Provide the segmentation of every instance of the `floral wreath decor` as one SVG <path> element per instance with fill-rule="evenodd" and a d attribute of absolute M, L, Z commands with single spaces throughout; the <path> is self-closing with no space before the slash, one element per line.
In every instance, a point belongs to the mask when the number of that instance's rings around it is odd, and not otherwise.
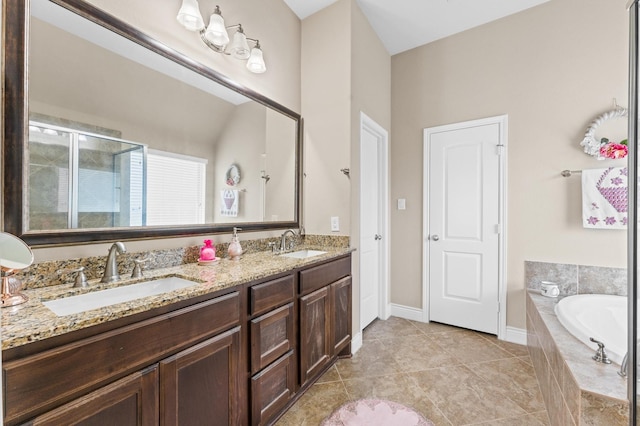
<path fill-rule="evenodd" d="M 598 139 L 595 134 L 596 129 L 605 121 L 613 118 L 622 117 L 626 117 L 628 113 L 628 109 L 621 107 L 616 107 L 615 109 L 607 112 L 599 116 L 590 124 L 580 145 L 584 147 L 584 152 L 595 157 L 599 160 L 608 159 L 619 159 L 624 158 L 628 155 L 627 138 L 617 143 L 612 141 L 605 137 Z"/>
<path fill-rule="evenodd" d="M 225 180 L 227 185 L 230 186 L 236 186 L 240 181 L 240 172 L 239 168 L 236 164 L 232 164 L 229 168 L 226 173 Z"/>

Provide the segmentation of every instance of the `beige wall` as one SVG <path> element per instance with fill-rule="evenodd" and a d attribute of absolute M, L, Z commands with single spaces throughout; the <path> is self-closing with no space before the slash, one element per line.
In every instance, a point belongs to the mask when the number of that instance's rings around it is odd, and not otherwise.
<path fill-rule="evenodd" d="M 305 120 L 305 225 L 308 233 L 321 234 L 332 234 L 330 227 L 330 216 L 340 217 L 340 234 L 351 236 L 351 246 L 357 249 L 359 245 L 359 159 L 360 115 L 361 110 L 388 130 L 391 122 L 390 105 L 390 57 L 354 0 L 341 0 L 303 21 L 302 113 Z M 356 249 L 353 258 L 353 330 L 359 332 L 359 254 Z M 351 173 L 349 178 L 339 171 L 343 168 L 349 168 Z"/>
<path fill-rule="evenodd" d="M 350 213 L 350 183 L 348 178 L 339 171 L 350 166 L 351 123 L 350 118 L 351 80 L 351 43 L 350 4 L 349 0 L 341 0 L 305 19 L 302 28 L 302 113 L 304 121 L 304 224 L 308 234 L 331 234 L 330 217 L 337 215 L 340 219 L 340 235 L 350 235 L 349 217 Z"/>
<path fill-rule="evenodd" d="M 627 15 L 623 1 L 575 0 L 556 0 L 466 32 L 396 55 L 392 59 L 391 199 L 407 198 L 407 210 L 392 210 L 392 253 L 403 253 L 392 258 L 392 302 L 420 308 L 422 269 L 415 266 L 422 263 L 422 128 L 504 114 L 509 116 L 507 181 L 508 199 L 507 285 L 508 290 L 507 325 L 524 329 L 524 260 L 530 260 L 618 267 L 626 267 L 626 232 L 620 231 L 585 230 L 581 226 L 580 177 L 562 178 L 559 173 L 564 169 L 596 168 L 627 163 L 619 160 L 599 162 L 583 153 L 579 145 L 587 126 L 596 116 L 613 107 L 613 97 L 622 105 L 627 106 Z M 612 138 L 620 138 L 624 132 L 612 125 L 608 131 Z"/>
<path fill-rule="evenodd" d="M 175 18 L 181 1 L 156 2 L 152 5 L 146 0 L 86 0 L 99 8 L 117 17 L 170 47 L 223 74 L 235 81 L 258 92 L 295 111 L 301 111 L 300 92 L 301 62 L 301 22 L 282 0 L 247 0 L 242 2 L 203 0 L 199 1 L 201 12 L 206 16 L 219 4 L 229 25 L 241 22 L 248 37 L 259 38 L 263 49 L 268 72 L 259 75 L 250 73 L 243 62 L 211 51 L 201 42 L 198 35 L 183 29 Z M 57 248 L 44 248 L 33 250 L 37 261 L 82 257 L 105 254 L 109 244 L 90 244 Z M 134 251 L 177 247 L 202 243 L 203 236 L 127 242 L 128 251 Z M 214 236 L 214 241 L 229 241 L 230 235 Z M 272 232 L 265 235 L 276 235 L 280 232 Z M 245 234 L 241 239 L 250 237 Z"/>

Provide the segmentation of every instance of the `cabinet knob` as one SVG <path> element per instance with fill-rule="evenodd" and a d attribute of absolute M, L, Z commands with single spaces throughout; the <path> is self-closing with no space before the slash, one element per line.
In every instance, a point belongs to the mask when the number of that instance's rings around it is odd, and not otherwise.
<path fill-rule="evenodd" d="M 438 235 L 434 235 L 430 238 L 434 241 L 439 241 L 440 237 Z"/>

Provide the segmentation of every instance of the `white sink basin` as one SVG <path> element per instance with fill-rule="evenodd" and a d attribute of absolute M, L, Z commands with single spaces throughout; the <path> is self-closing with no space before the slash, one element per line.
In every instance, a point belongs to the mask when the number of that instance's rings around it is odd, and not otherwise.
<path fill-rule="evenodd" d="M 168 277 L 166 278 L 158 279 L 94 292 L 47 301 L 42 303 L 58 316 L 65 316 L 137 299 L 160 294 L 199 284 L 196 282 L 176 277 Z"/>
<path fill-rule="evenodd" d="M 326 251 L 314 250 L 300 250 L 294 252 L 282 254 L 281 256 L 286 257 L 299 259 L 303 259 L 327 253 Z"/>

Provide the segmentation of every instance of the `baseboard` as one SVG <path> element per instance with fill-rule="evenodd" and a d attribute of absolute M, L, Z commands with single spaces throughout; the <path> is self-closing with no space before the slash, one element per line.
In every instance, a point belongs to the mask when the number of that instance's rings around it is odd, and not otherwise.
<path fill-rule="evenodd" d="M 362 338 L 362 332 L 358 332 L 357 334 L 353 336 L 351 343 L 351 351 L 352 355 L 356 353 L 362 346 L 363 343 Z"/>
<path fill-rule="evenodd" d="M 525 329 L 516 328 L 507 326 L 506 329 L 506 333 L 504 337 L 505 341 L 518 344 L 525 345 L 527 344 L 527 333 Z"/>
<path fill-rule="evenodd" d="M 424 322 L 422 309 L 395 304 L 391 303 L 391 316 L 393 316 L 401 318 L 420 322 Z"/>

